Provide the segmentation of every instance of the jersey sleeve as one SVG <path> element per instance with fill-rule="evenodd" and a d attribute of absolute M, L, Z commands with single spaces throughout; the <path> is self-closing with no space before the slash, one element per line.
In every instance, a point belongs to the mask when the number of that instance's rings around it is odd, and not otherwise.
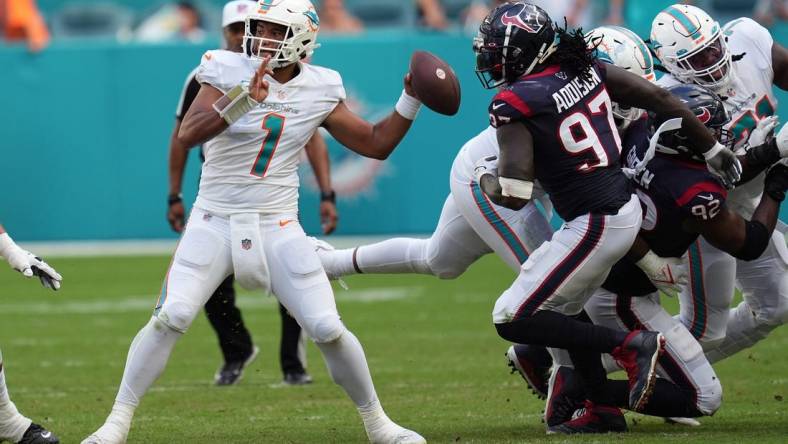
<path fill-rule="evenodd" d="M 203 56 L 195 77 L 199 83 L 206 83 L 226 93 L 235 86 L 227 77 L 225 64 L 221 62 L 221 55 L 216 51 L 207 51 Z"/>
<path fill-rule="evenodd" d="M 772 58 L 771 54 L 773 43 L 773 38 L 768 30 L 750 18 L 742 17 L 726 24 L 723 28 L 723 33 L 729 40 L 729 45 L 737 47 L 732 48 L 733 54 L 744 53 L 745 57 L 744 61 L 747 62 L 747 56 L 751 57 L 756 56 L 766 62 L 766 66 L 772 66 Z"/>
<path fill-rule="evenodd" d="M 689 188 L 680 196 L 676 199 L 676 203 L 685 218 L 695 219 L 699 221 L 703 221 L 713 219 L 719 212 L 725 203 L 727 192 L 723 186 L 718 182 L 713 180 L 707 180 L 693 185 Z"/>
<path fill-rule="evenodd" d="M 490 125 L 496 128 L 500 126 L 519 121 L 522 121 L 533 115 L 533 111 L 524 100 L 512 89 L 504 89 L 494 96 L 488 108 L 490 119 Z"/>
<path fill-rule="evenodd" d="M 176 119 L 182 119 L 190 107 L 196 96 L 200 88 L 200 84 L 196 79 L 198 68 L 194 68 L 187 77 L 182 90 L 176 111 Z"/>

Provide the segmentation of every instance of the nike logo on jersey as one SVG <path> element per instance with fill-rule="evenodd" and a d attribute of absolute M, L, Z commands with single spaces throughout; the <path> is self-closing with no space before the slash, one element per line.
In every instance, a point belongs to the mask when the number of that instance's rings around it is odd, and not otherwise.
<path fill-rule="evenodd" d="M 493 110 L 496 110 L 500 108 L 506 104 L 504 103 L 500 103 L 496 104 L 493 104 L 492 107 Z"/>
<path fill-rule="evenodd" d="M 706 196 L 698 194 L 700 195 L 696 196 L 705 200 L 711 201 L 715 199 L 713 195 L 708 195 Z"/>
<path fill-rule="evenodd" d="M 287 225 L 292 222 L 294 222 L 294 220 L 280 220 L 279 222 L 279 226 L 281 227 L 285 227 Z"/>

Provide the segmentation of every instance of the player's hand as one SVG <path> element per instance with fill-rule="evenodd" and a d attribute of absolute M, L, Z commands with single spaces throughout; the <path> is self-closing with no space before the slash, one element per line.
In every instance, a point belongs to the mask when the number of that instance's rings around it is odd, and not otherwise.
<path fill-rule="evenodd" d="M 735 153 L 718 142 L 717 144 L 708 151 L 703 154 L 706 161 L 708 170 L 722 179 L 726 186 L 731 187 L 740 180 L 742 171 L 742 167 Z"/>
<path fill-rule="evenodd" d="M 684 262 L 681 258 L 671 258 L 661 257 L 650 251 L 641 259 L 636 264 L 649 278 L 656 288 L 670 296 L 674 296 L 681 291 L 681 286 L 686 285 L 688 281 L 687 268 Z"/>
<path fill-rule="evenodd" d="M 183 231 L 185 223 L 185 211 L 184 206 L 182 202 L 175 202 L 169 205 L 167 213 L 167 219 L 173 231 L 180 233 Z"/>
<path fill-rule="evenodd" d="M 335 231 L 337 224 L 338 220 L 338 216 L 335 204 L 330 201 L 322 201 L 320 204 L 320 212 L 321 226 L 324 234 L 328 235 Z"/>
<path fill-rule="evenodd" d="M 13 269 L 18 271 L 28 278 L 38 276 L 43 286 L 50 289 L 57 290 L 61 287 L 62 276 L 40 258 L 21 248 L 17 247 L 14 251 L 9 252 L 6 258 Z"/>
<path fill-rule="evenodd" d="M 764 183 L 764 193 L 781 203 L 785 198 L 785 194 L 788 189 L 788 159 L 784 159 L 777 163 L 776 163 L 767 171 Z"/>
<path fill-rule="evenodd" d="M 480 180 L 482 176 L 486 174 L 490 174 L 497 177 L 498 169 L 498 160 L 497 156 L 488 156 L 477 161 L 474 167 L 474 179 L 477 183 L 481 184 Z"/>
<path fill-rule="evenodd" d="M 409 71 L 404 77 L 403 82 L 405 92 L 411 97 L 416 98 L 414 99 L 420 100 L 414 89 L 412 85 L 412 75 Z"/>
<path fill-rule="evenodd" d="M 761 145 L 767 142 L 778 124 L 778 116 L 769 116 L 759 121 L 755 128 L 751 132 L 748 139 L 748 143 L 750 147 L 753 147 Z"/>
<path fill-rule="evenodd" d="M 273 69 L 268 66 L 271 56 L 270 54 L 265 56 L 261 64 L 251 79 L 249 86 L 249 96 L 254 100 L 258 102 L 262 102 L 267 98 L 269 91 L 270 83 L 263 78 L 267 74 L 273 76 Z"/>
<path fill-rule="evenodd" d="M 775 137 L 775 143 L 779 151 L 782 158 L 788 158 L 788 124 L 785 124 L 780 130 Z"/>

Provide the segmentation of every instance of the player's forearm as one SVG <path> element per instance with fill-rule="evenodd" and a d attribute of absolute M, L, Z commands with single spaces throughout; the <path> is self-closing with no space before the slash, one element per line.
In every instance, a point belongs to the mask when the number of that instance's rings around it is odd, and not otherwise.
<path fill-rule="evenodd" d="M 377 123 L 373 126 L 372 135 L 372 142 L 370 147 L 372 151 L 372 157 L 382 160 L 387 158 L 393 151 L 403 138 L 412 125 L 413 121 L 405 118 L 396 112 L 392 112 L 388 117 Z"/>
<path fill-rule="evenodd" d="M 328 154 L 327 146 L 324 139 L 319 133 L 315 133 L 305 147 L 306 153 L 321 192 L 330 192 L 332 188 L 331 184 L 330 167 L 330 160 Z"/>
<path fill-rule="evenodd" d="M 229 127 L 228 123 L 214 110 L 206 110 L 194 111 L 194 106 L 188 111 L 181 124 L 177 138 L 178 142 L 183 146 L 191 148 L 202 144 L 216 136 Z"/>
<path fill-rule="evenodd" d="M 171 136 L 169 150 L 169 195 L 179 195 L 182 190 L 182 181 L 188 154 L 188 148 L 179 142 L 178 137 L 178 133 L 180 126 L 180 122 L 178 120 Z"/>
<path fill-rule="evenodd" d="M 627 253 L 625 257 L 633 262 L 637 262 L 640 260 L 649 252 L 650 248 L 647 242 L 639 235 L 638 235 Z"/>
<path fill-rule="evenodd" d="M 776 223 L 779 217 L 780 203 L 771 197 L 766 193 L 764 193 L 761 198 L 760 202 L 752 216 L 751 221 L 755 221 L 759 222 L 765 226 L 770 234 L 772 233 L 776 225 Z"/>
<path fill-rule="evenodd" d="M 527 205 L 528 200 L 519 199 L 514 197 L 507 196 L 503 196 L 501 187 L 498 179 L 499 178 L 492 174 L 486 174 L 480 177 L 480 186 L 483 192 L 489 197 L 491 201 L 497 205 L 517 211 L 521 209 Z"/>

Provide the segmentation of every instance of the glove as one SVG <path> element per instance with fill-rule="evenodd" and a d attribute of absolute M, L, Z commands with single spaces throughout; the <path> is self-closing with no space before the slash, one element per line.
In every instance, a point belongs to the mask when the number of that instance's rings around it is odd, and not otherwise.
<path fill-rule="evenodd" d="M 742 168 L 740 163 L 734 152 L 728 149 L 718 142 L 710 150 L 704 153 L 704 157 L 706 161 L 708 170 L 714 174 L 720 177 L 727 186 L 734 184 L 739 181 L 742 172 Z"/>
<path fill-rule="evenodd" d="M 759 121 L 756 127 L 751 132 L 748 139 L 748 143 L 750 147 L 753 147 L 761 145 L 767 142 L 770 138 L 774 129 L 775 129 L 778 124 L 778 116 L 769 116 Z"/>
<path fill-rule="evenodd" d="M 480 184 L 480 180 L 483 175 L 487 174 L 491 174 L 497 177 L 497 173 L 498 161 L 497 156 L 488 156 L 477 161 L 474 168 L 474 180 Z"/>
<path fill-rule="evenodd" d="M 784 159 L 775 164 L 767 171 L 764 184 L 764 192 L 776 201 L 781 202 L 785 199 L 785 193 L 788 188 L 788 166 L 786 163 L 788 159 Z"/>
<path fill-rule="evenodd" d="M 0 255 L 7 260 L 12 268 L 20 272 L 26 277 L 30 277 L 37 276 L 45 288 L 56 290 L 60 288 L 62 280 L 62 276 L 40 258 L 21 248 L 13 241 L 7 233 L 2 233 L 0 236 Z"/>
<path fill-rule="evenodd" d="M 673 257 L 661 257 L 649 250 L 647 254 L 635 264 L 643 271 L 644 271 L 654 285 L 661 291 L 669 296 L 673 297 L 681 291 L 681 286 L 686 285 L 688 281 L 687 268 L 682 259 Z"/>

